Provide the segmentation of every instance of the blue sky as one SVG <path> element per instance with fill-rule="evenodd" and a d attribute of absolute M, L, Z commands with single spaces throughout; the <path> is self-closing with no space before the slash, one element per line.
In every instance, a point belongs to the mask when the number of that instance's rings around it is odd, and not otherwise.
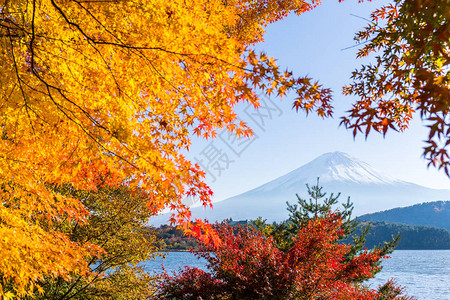
<path fill-rule="evenodd" d="M 229 139 L 225 133 L 219 139 L 207 141 L 195 139 L 188 157 L 205 162 L 208 151 L 219 151 L 223 156 L 221 169 L 210 170 L 207 180 L 215 193 L 215 201 L 239 194 L 265 183 L 299 167 L 326 152 L 340 151 L 345 152 L 368 163 L 377 169 L 396 178 L 430 187 L 450 189 L 450 180 L 444 173 L 431 167 L 427 170 L 427 163 L 422 157 L 423 140 L 427 137 L 427 130 L 418 116 L 412 123 L 409 129 L 404 133 L 389 132 L 385 138 L 373 132 L 366 141 L 363 135 L 353 138 L 352 133 L 339 125 L 340 117 L 348 110 L 355 99 L 351 97 L 344 97 L 341 93 L 342 86 L 350 81 L 351 72 L 364 62 L 356 59 L 357 48 L 347 48 L 355 45 L 353 38 L 355 32 L 365 26 L 367 22 L 360 18 L 367 18 L 374 9 L 388 1 L 375 1 L 358 4 L 356 0 L 348 0 L 341 3 L 335 0 L 326 2 L 312 11 L 299 16 L 291 15 L 286 19 L 268 27 L 264 43 L 258 44 L 256 48 L 277 59 L 278 65 L 283 69 L 288 69 L 298 76 L 308 75 L 334 91 L 334 118 L 324 119 L 311 115 L 307 117 L 302 111 L 297 113 L 292 110 L 293 97 L 266 99 L 266 106 L 259 113 L 248 109 L 246 105 L 239 106 L 240 116 L 255 130 L 256 138 L 251 142 L 239 144 Z"/>

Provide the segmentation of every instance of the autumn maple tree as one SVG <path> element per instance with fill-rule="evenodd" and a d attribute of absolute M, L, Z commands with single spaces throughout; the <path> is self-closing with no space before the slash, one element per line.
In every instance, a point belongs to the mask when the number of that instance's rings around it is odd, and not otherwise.
<path fill-rule="evenodd" d="M 402 290 L 390 281 L 378 290 L 371 289 L 357 282 L 357 278 L 370 278 L 379 268 L 376 263 L 383 256 L 381 250 L 371 251 L 363 250 L 349 260 L 346 255 L 351 249 L 352 245 L 336 243 L 344 234 L 342 216 L 330 213 L 325 216 L 312 219 L 298 231 L 291 248 L 286 253 L 277 248 L 273 238 L 265 236 L 260 230 L 252 226 L 234 228 L 226 224 L 217 225 L 216 229 L 223 243 L 218 247 L 204 244 L 195 254 L 207 260 L 207 271 L 196 268 L 187 267 L 179 272 L 172 275 L 165 273 L 157 295 L 154 299 L 282 299 L 369 299 L 373 300 L 378 299 L 414 299 L 403 295 Z"/>
<path fill-rule="evenodd" d="M 362 283 L 372 277 L 381 269 L 380 261 L 392 252 L 398 241 L 398 237 L 390 242 L 386 242 L 370 250 L 364 248 L 366 231 L 359 235 L 355 234 L 356 220 L 351 217 L 352 205 L 349 199 L 341 209 L 337 209 L 339 194 L 327 194 L 319 184 L 319 179 L 316 185 L 307 188 L 310 199 L 298 198 L 297 204 L 288 204 L 289 218 L 279 224 L 268 225 L 260 218 L 245 226 L 233 227 L 225 223 L 215 225 L 222 242 L 219 247 L 209 244 L 202 244 L 199 250 L 193 251 L 195 255 L 206 260 L 206 270 L 188 267 L 172 275 L 165 272 L 155 299 L 284 299 L 343 299 L 400 300 L 415 299 L 404 294 L 403 288 L 399 287 L 392 280 L 380 286 L 377 290 L 369 288 Z M 350 235 L 353 239 L 351 243 L 344 242 Z"/>
<path fill-rule="evenodd" d="M 47 276 L 69 280 L 75 275 L 88 276 L 91 271 L 86 258 L 100 257 L 105 250 L 90 241 L 75 241 L 53 224 L 62 221 L 84 224 L 89 212 L 79 199 L 48 187 L 69 185 L 76 190 L 94 191 L 100 187 L 114 187 L 122 183 L 132 190 L 138 188 L 146 199 L 146 206 L 153 215 L 168 207 L 175 212 L 171 221 L 183 225 L 186 232 L 199 235 L 206 241 L 215 237 L 209 226 L 199 221 L 194 228 L 189 221 L 190 213 L 180 200 L 187 196 L 197 197 L 204 205 L 209 205 L 212 192 L 203 181 L 204 172 L 180 153 L 189 147 L 191 134 L 214 137 L 218 128 L 224 128 L 239 136 L 251 134 L 251 130 L 236 118 L 235 105 L 244 101 L 258 107 L 259 99 L 255 91 L 283 96 L 290 90 L 297 93 L 295 107 L 324 116 L 331 115 L 330 92 L 309 78 L 296 77 L 290 72 L 280 70 L 272 57 L 252 51 L 252 45 L 263 40 L 264 26 L 281 19 L 291 12 L 300 14 L 311 9 L 321 1 L 313 0 L 268 1 L 174 0 L 128 1 L 38 0 L 1 0 L 0 5 L 0 242 L 0 296 L 29 295 L 40 289 L 35 283 Z"/>
<path fill-rule="evenodd" d="M 361 131 L 367 136 L 372 129 L 385 134 L 389 129 L 400 130 L 406 129 L 415 111 L 426 121 L 429 132 L 424 149 L 424 155 L 431 165 L 443 170 L 450 178 L 450 157 L 448 151 L 450 143 L 450 0 L 394 0 L 392 3 L 374 11 L 370 18 L 370 25 L 356 34 L 356 40 L 363 45 L 357 57 L 364 57 L 376 53 L 374 62 L 363 66 L 352 74 L 353 83 L 344 87 L 344 94 L 357 96 L 359 100 L 355 102 L 348 115 L 342 119 L 342 123 L 348 128 L 352 129 L 354 135 Z"/>

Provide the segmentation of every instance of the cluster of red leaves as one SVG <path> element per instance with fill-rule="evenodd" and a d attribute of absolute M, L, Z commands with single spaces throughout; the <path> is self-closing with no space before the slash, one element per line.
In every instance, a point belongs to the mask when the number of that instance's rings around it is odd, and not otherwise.
<path fill-rule="evenodd" d="M 77 172 L 78 170 L 77 177 L 80 178 L 79 181 L 80 188 L 87 190 L 97 191 L 101 187 L 118 187 L 118 177 L 117 173 L 121 171 L 115 170 L 114 166 L 109 166 L 104 162 L 99 163 L 95 164 L 90 162 L 86 163 L 86 162 L 79 161 L 76 170 Z"/>
<path fill-rule="evenodd" d="M 423 154 L 430 164 L 442 170 L 450 177 L 450 156 L 448 152 L 450 144 L 450 51 L 450 2 L 446 0 L 397 0 L 375 11 L 371 14 L 371 22 L 361 31 L 356 34 L 355 40 L 363 45 L 357 56 L 365 57 L 376 53 L 373 63 L 367 64 L 352 73 L 352 83 L 344 87 L 343 94 L 359 97 L 348 112 L 348 116 L 342 117 L 342 124 L 353 131 L 355 136 L 359 131 L 367 136 L 371 130 L 386 134 L 388 130 L 402 131 L 407 129 L 415 111 L 420 113 L 420 117 L 426 121 L 429 132 Z"/>
<path fill-rule="evenodd" d="M 341 217 L 330 213 L 326 218 L 313 219 L 306 226 L 299 230 L 294 246 L 287 253 L 276 248 L 272 238 L 265 237 L 260 231 L 251 226 L 234 228 L 226 224 L 217 225 L 216 231 L 222 242 L 219 246 L 203 245 L 196 255 L 207 260 L 209 272 L 194 268 L 187 267 L 179 273 L 172 276 L 164 273 L 158 299 L 314 299 L 376 299 L 380 296 L 379 292 L 355 283 L 355 277 L 369 277 L 377 267 L 376 263 L 381 257 L 379 252 L 370 253 L 364 252 L 349 261 L 344 257 L 351 245 L 335 243 L 343 234 Z"/>
<path fill-rule="evenodd" d="M 307 295 L 307 299 L 325 298 L 336 299 L 373 299 L 375 292 L 372 290 L 362 289 L 353 284 L 355 278 L 367 278 L 372 277 L 372 273 L 377 269 L 376 262 L 381 258 L 380 251 L 376 251 L 372 253 L 365 251 L 351 260 L 346 262 L 345 256 L 349 251 L 351 246 L 347 244 L 337 244 L 336 242 L 343 236 L 344 232 L 342 225 L 342 219 L 338 216 L 334 214 L 329 214 L 328 218 L 319 218 L 311 220 L 308 225 L 300 230 L 294 247 L 288 253 L 288 266 L 294 269 L 294 284 L 301 283 L 295 288 L 303 295 Z"/>

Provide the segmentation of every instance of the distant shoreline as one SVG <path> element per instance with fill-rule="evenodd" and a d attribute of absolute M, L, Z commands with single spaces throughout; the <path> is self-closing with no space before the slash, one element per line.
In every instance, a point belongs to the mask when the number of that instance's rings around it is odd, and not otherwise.
<path fill-rule="evenodd" d="M 399 249 L 396 248 L 394 251 L 450 251 L 450 248 L 440 249 L 429 249 L 417 248 Z M 178 249 L 176 250 L 159 250 L 158 253 L 163 253 L 180 252 L 191 252 L 191 250 Z"/>

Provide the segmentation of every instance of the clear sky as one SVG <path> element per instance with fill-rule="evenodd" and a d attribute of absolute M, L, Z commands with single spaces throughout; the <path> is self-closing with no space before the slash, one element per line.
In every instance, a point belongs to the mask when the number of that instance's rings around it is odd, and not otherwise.
<path fill-rule="evenodd" d="M 353 38 L 355 32 L 365 26 L 368 22 L 360 18 L 367 18 L 373 10 L 388 1 L 375 1 L 358 4 L 356 0 L 347 0 L 339 4 L 337 0 L 329 0 L 312 11 L 299 16 L 291 15 L 286 19 L 268 27 L 264 43 L 258 44 L 256 48 L 277 59 L 279 65 L 283 70 L 287 68 L 299 76 L 308 75 L 334 91 L 334 118 L 324 119 L 311 115 L 307 117 L 303 112 L 297 113 L 291 109 L 293 101 L 292 96 L 281 100 L 275 97 L 266 100 L 259 112 L 250 109 L 245 105 L 239 106 L 240 116 L 254 129 L 256 136 L 254 140 L 240 142 L 231 140 L 224 132 L 219 139 L 209 141 L 195 140 L 188 157 L 206 163 L 213 153 L 221 153 L 215 165 L 211 165 L 207 179 L 215 194 L 214 201 L 222 200 L 249 190 L 267 182 L 299 167 L 326 152 L 340 151 L 345 152 L 368 163 L 382 172 L 396 178 L 430 187 L 450 189 L 450 180 L 444 173 L 431 167 L 427 170 L 427 163 L 422 157 L 424 142 L 428 132 L 418 116 L 404 133 L 389 132 L 385 138 L 373 132 L 366 141 L 363 135 L 353 139 L 352 133 L 339 125 L 341 116 L 348 110 L 355 99 L 351 97 L 344 97 L 341 93 L 342 86 L 350 81 L 351 72 L 364 62 L 356 59 L 357 47 L 346 49 L 356 44 Z"/>

